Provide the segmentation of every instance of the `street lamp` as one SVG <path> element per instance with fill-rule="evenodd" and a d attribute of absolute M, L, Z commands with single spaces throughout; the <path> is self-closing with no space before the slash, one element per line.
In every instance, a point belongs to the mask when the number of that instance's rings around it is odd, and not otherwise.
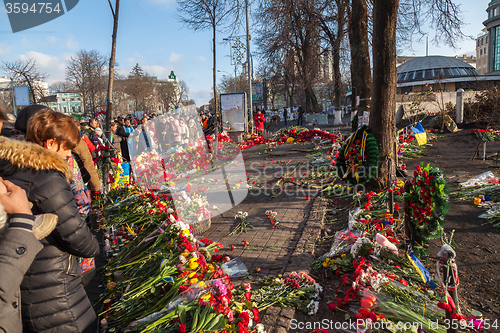
<path fill-rule="evenodd" d="M 230 79 L 231 77 L 233 75 L 228 72 L 220 70 L 217 70 L 217 72 L 225 73 L 229 75 Z M 235 75 L 233 83 L 234 81 L 234 93 L 236 93 L 236 73 Z M 223 76 L 225 76 L 224 74 Z"/>

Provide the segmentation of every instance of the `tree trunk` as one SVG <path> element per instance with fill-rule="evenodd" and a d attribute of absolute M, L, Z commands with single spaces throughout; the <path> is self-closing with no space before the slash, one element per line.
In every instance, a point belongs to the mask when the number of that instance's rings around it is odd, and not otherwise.
<path fill-rule="evenodd" d="M 380 151 L 380 158 L 379 171 L 376 179 L 381 187 L 388 185 L 388 179 L 393 176 L 388 174 L 395 157 L 394 144 L 396 137 L 396 128 L 395 117 L 396 111 L 395 102 L 397 82 L 396 79 L 396 28 L 399 0 L 375 0 L 373 12 L 374 19 L 373 38 L 373 87 L 370 120 L 370 126 L 377 141 Z"/>
<path fill-rule="evenodd" d="M 114 71 L 117 33 L 119 13 L 119 6 L 120 0 L 116 0 L 114 11 L 110 1 L 108 0 L 110 6 L 112 11 L 114 22 L 113 26 L 112 43 L 111 54 L 109 64 L 109 73 L 107 95 L 107 101 L 106 124 L 106 134 L 108 138 L 111 138 L 110 127 L 111 129 L 111 120 L 113 116 L 113 93 Z"/>
<path fill-rule="evenodd" d="M 213 50 L 213 88 L 215 107 L 214 125 L 215 129 L 214 134 L 214 147 L 215 155 L 218 149 L 218 133 L 219 125 L 218 127 L 219 121 L 219 102 L 217 94 L 216 81 L 216 30 L 214 25 L 213 32 L 213 46 L 212 44 Z"/>
<path fill-rule="evenodd" d="M 340 49 L 341 43 L 344 37 L 345 11 L 345 0 L 337 0 L 338 16 L 338 20 L 337 37 L 332 46 L 333 50 L 333 63 L 334 85 L 334 105 L 336 111 L 341 110 L 341 88 L 342 84 L 341 80 L 340 61 Z"/>
<path fill-rule="evenodd" d="M 362 111 L 366 110 L 366 106 L 370 104 L 368 100 L 371 96 L 372 82 L 370 67 L 370 62 L 368 36 L 368 16 L 366 0 L 352 0 L 351 10 L 349 22 L 349 38 L 351 50 L 351 73 L 352 89 L 353 93 L 352 98 L 354 107 L 356 102 L 356 96 L 360 96 L 360 103 L 358 110 Z"/>

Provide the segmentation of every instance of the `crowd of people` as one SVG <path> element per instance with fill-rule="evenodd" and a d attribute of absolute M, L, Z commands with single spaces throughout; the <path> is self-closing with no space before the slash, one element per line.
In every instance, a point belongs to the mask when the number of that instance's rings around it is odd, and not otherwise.
<path fill-rule="evenodd" d="M 160 152 L 166 152 L 175 147 L 178 147 L 195 141 L 203 135 L 211 135 L 214 131 L 214 122 L 212 114 L 201 111 L 198 115 L 189 115 L 178 112 L 172 112 L 165 115 L 145 115 L 140 119 L 133 117 L 124 115 L 114 118 L 111 123 L 109 138 L 104 137 L 102 127 L 98 119 L 92 118 L 87 121 L 81 121 L 80 126 L 82 131 L 85 135 L 89 148 L 94 154 L 94 158 L 99 158 L 103 147 L 111 147 L 111 153 L 112 157 L 121 156 L 125 162 L 130 162 L 131 158 L 139 152 L 154 149 Z"/>

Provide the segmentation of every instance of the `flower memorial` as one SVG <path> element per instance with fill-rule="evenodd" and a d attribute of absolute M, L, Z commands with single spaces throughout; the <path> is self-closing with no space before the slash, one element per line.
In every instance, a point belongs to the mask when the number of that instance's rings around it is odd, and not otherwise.
<path fill-rule="evenodd" d="M 411 183 L 409 193 L 405 194 L 409 201 L 409 214 L 410 238 L 416 247 L 421 248 L 427 244 L 430 239 L 440 238 L 444 224 L 444 217 L 448 210 L 448 197 L 449 191 L 446 184 L 444 173 L 437 168 L 429 165 L 425 167 L 421 164 L 414 173 L 414 177 Z"/>
<path fill-rule="evenodd" d="M 367 182 L 376 175 L 378 169 L 379 157 L 379 152 L 376 140 L 369 130 L 367 126 L 362 126 L 361 128 L 351 135 L 351 136 L 340 150 L 336 162 L 337 173 L 346 183 L 354 185 L 355 184 L 363 184 Z"/>
<path fill-rule="evenodd" d="M 118 329 L 133 332 L 197 332 L 201 331 L 238 332 L 264 332 L 263 327 L 259 324 L 261 311 L 275 304 L 286 307 L 298 307 L 312 315 L 318 310 L 317 298 L 322 289 L 308 274 L 301 272 L 292 272 L 285 278 L 281 277 L 259 281 L 261 288 L 253 290 L 250 284 L 236 290 L 222 264 L 227 261 L 227 257 L 216 254 L 224 245 L 208 239 L 196 237 L 191 226 L 183 222 L 180 213 L 172 208 L 172 199 L 169 195 L 143 191 L 134 186 L 112 191 L 99 202 L 104 214 L 100 222 L 105 232 L 105 254 L 109 261 L 105 267 L 104 282 L 106 289 L 102 295 L 103 307 L 99 315 L 102 330 Z M 245 211 L 237 215 L 244 221 L 248 215 Z"/>

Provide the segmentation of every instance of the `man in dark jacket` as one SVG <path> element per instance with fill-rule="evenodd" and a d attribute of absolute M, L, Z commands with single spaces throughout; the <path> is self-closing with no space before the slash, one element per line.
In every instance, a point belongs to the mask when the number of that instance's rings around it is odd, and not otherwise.
<path fill-rule="evenodd" d="M 298 112 L 297 110 L 298 115 L 297 122 L 297 126 L 302 126 L 303 124 L 303 119 L 304 111 L 301 105 L 298 108 Z"/>
<path fill-rule="evenodd" d="M 121 120 L 120 126 L 118 126 L 116 133 L 120 138 L 121 136 L 121 148 L 122 154 L 124 161 L 130 162 L 130 156 L 128 144 L 128 139 L 130 135 L 134 130 L 132 126 L 131 127 L 130 119 L 127 118 L 126 120 Z"/>
<path fill-rule="evenodd" d="M 44 247 L 38 254 L 26 274 L 21 286 L 23 325 L 24 332 L 82 332 L 95 320 L 96 315 L 81 283 L 81 272 L 76 257 L 95 257 L 99 252 L 99 245 L 79 213 L 68 180 L 71 174 L 70 166 L 54 149 L 64 153 L 69 152 L 79 140 L 79 130 L 70 118 L 58 121 L 57 117 L 68 117 L 54 112 L 47 116 L 45 111 L 41 111 L 33 117 L 27 132 L 27 139 L 38 143 L 37 144 L 0 138 L 0 175 L 27 191 L 29 201 L 33 203 L 34 214 L 49 213 L 57 215 L 58 221 L 55 230 L 41 242 Z M 50 131 L 42 126 L 36 131 L 30 128 L 32 124 L 39 124 L 44 119 L 54 119 L 54 126 L 60 126 L 57 131 L 63 131 L 61 136 L 53 139 L 43 140 L 45 148 L 36 141 L 36 135 L 50 135 Z"/>

